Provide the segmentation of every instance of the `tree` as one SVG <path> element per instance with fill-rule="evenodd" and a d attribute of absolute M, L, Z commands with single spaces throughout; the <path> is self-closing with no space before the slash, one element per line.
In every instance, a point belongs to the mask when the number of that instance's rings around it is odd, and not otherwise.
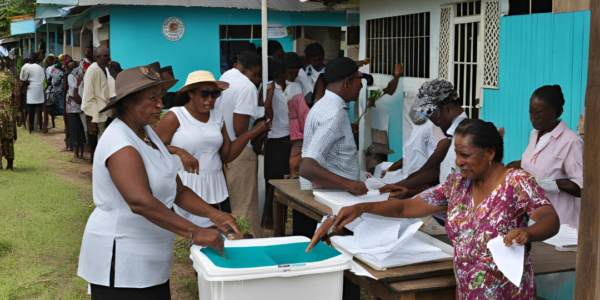
<path fill-rule="evenodd" d="M 7 18 L 22 15 L 35 14 L 36 0 L 0 0 L 0 36 L 7 36 L 11 35 L 10 30 L 10 25 L 11 21 Z"/>

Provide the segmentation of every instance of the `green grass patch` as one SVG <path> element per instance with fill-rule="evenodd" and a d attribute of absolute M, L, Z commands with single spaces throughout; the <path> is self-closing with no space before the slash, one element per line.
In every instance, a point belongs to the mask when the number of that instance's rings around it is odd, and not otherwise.
<path fill-rule="evenodd" d="M 69 160 L 69 153 L 61 154 L 42 141 L 38 134 L 31 134 L 19 127 L 18 139 L 15 143 L 15 171 L 0 170 L 0 299 L 87 299 L 87 283 L 76 275 L 82 235 L 88 218 L 94 207 L 92 203 L 91 186 L 79 186 L 57 176 L 49 162 L 53 164 L 63 164 Z"/>

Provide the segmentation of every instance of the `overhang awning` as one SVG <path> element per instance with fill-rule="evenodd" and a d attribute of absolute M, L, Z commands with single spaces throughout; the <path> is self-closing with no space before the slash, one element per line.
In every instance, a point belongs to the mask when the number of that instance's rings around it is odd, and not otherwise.
<path fill-rule="evenodd" d="M 67 8 L 70 6 L 49 5 L 45 5 L 43 4 L 38 6 L 36 10 L 35 17 L 37 19 L 43 19 L 58 18 L 66 16 L 64 15 L 63 15 L 65 11 L 60 9 Z"/>
<path fill-rule="evenodd" d="M 238 9 L 261 9 L 261 0 L 79 0 L 79 5 L 114 5 L 167 6 L 200 7 L 237 8 Z M 268 10 L 291 11 L 341 11 L 327 6 L 321 3 L 307 2 L 301 2 L 297 0 L 268 0 Z"/>
<path fill-rule="evenodd" d="M 20 40 L 20 37 L 18 36 L 8 36 L 10 37 L 1 38 L 0 41 L 0 45 L 9 43 L 14 42 L 16 42 Z"/>
<path fill-rule="evenodd" d="M 57 5 L 70 6 L 74 6 L 78 5 L 78 0 L 37 0 L 36 3 L 39 4 L 48 4 Z"/>
<path fill-rule="evenodd" d="M 34 19 L 28 19 L 30 20 L 26 20 L 18 22 L 14 22 L 10 24 L 11 28 L 11 35 L 18 35 L 23 34 L 34 33 L 35 31 L 35 23 Z"/>

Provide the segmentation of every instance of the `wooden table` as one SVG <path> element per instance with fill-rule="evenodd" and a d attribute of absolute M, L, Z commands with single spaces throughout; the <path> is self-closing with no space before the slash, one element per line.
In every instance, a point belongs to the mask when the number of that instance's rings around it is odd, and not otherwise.
<path fill-rule="evenodd" d="M 384 271 L 377 271 L 356 259 L 354 260 L 379 280 L 374 280 L 370 278 L 355 275 L 349 271 L 345 271 L 345 277 L 369 291 L 381 299 L 432 299 L 439 300 L 455 298 L 455 279 L 452 261 L 445 261 L 419 264 L 388 269 Z M 295 179 L 269 180 L 275 188 L 274 195 L 274 236 L 284 236 L 287 211 L 288 206 L 318 221 L 324 216 L 333 213 L 329 207 L 316 201 L 311 191 L 304 191 L 300 189 L 299 180 Z M 540 242 L 533 242 L 531 254 L 534 272 L 538 275 L 571 271 L 575 271 L 576 259 L 576 253 L 556 251 L 554 247 Z M 447 236 L 433 236 L 449 244 L 451 244 Z"/>

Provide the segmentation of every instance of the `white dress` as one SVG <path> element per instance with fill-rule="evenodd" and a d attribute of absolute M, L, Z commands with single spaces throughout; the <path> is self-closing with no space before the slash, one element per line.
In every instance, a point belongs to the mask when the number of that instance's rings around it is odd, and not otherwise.
<path fill-rule="evenodd" d="M 170 111 L 174 113 L 178 119 L 180 124 L 173 136 L 170 145 L 184 150 L 197 159 L 199 163 L 199 174 L 189 173 L 184 170 L 179 156 L 173 154 L 173 158 L 178 169 L 178 173 L 184 185 L 190 188 L 206 202 L 210 204 L 217 204 L 224 201 L 229 197 L 226 182 L 222 168 L 222 163 L 220 155 L 220 150 L 223 144 L 223 136 L 221 132 L 224 121 L 223 115 L 216 109 L 211 110 L 209 120 L 205 123 L 201 122 L 192 116 L 185 107 L 174 107 Z M 207 218 L 196 216 L 186 211 L 175 205 L 174 211 L 193 223 L 202 227 L 208 227 L 213 225 Z"/>
<path fill-rule="evenodd" d="M 166 230 L 152 223 L 141 215 L 134 214 L 113 183 L 106 165 L 107 160 L 116 152 L 125 147 L 132 147 L 139 152 L 144 164 L 153 196 L 170 209 L 173 205 L 176 195 L 176 178 L 177 174 L 171 155 L 151 127 L 145 126 L 146 133 L 150 139 L 159 149 L 154 149 L 146 144 L 120 119 L 115 119 L 107 129 L 99 142 L 95 153 L 93 165 L 93 198 L 96 208 L 89 218 L 84 232 L 79 260 L 78 275 L 90 283 L 109 287 L 109 282 L 113 249 L 115 243 L 115 287 L 132 288 L 145 288 L 165 283 L 170 277 L 173 251 L 174 233 Z"/>

